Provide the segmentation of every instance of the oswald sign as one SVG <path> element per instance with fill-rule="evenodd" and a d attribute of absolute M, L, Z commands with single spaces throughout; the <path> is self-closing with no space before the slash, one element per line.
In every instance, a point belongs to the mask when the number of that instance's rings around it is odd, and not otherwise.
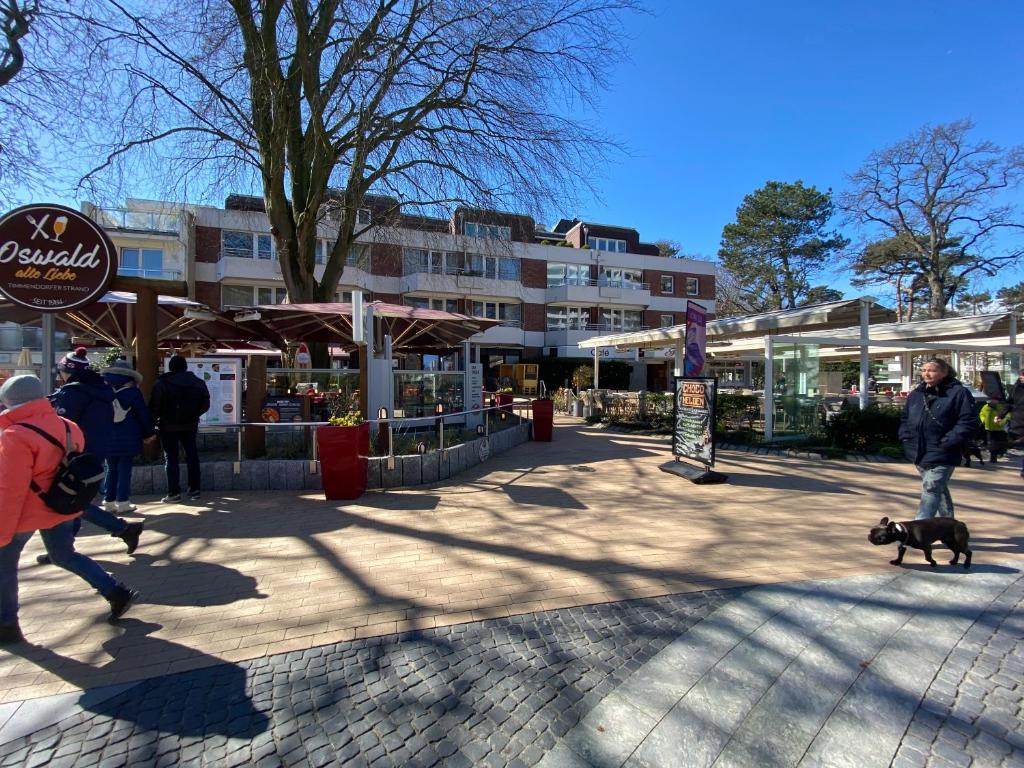
<path fill-rule="evenodd" d="M 47 204 L 32 204 L 11 211 L 0 220 L 0 294 L 19 305 L 46 313 L 55 313 L 88 305 L 103 296 L 117 271 L 117 260 L 114 246 L 101 227 L 83 214 L 63 206 Z"/>

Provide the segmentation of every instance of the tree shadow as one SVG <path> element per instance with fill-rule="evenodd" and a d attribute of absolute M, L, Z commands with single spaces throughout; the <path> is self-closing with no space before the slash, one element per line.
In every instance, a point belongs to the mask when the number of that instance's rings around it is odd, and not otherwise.
<path fill-rule="evenodd" d="M 159 605 L 204 607 L 224 605 L 247 599 L 264 599 L 268 596 L 259 591 L 256 579 L 227 566 L 194 560 L 168 560 L 164 557 L 139 551 L 134 554 L 134 562 L 130 564 L 96 560 L 119 581 L 131 583 L 134 588 L 139 589 L 145 602 Z"/>

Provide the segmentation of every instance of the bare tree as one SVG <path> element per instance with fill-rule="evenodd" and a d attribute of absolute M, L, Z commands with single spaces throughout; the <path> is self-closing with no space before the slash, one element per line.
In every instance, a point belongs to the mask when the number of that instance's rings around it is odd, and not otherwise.
<path fill-rule="evenodd" d="M 1018 247 L 1006 250 L 1004 243 L 995 244 L 996 235 L 1020 232 L 1024 227 L 1004 193 L 1018 187 L 1024 177 L 1024 148 L 1018 146 L 1005 151 L 990 141 L 969 142 L 968 134 L 974 126 L 969 119 L 925 128 L 889 148 L 873 152 L 861 168 L 849 177 L 850 187 L 838 200 L 850 221 L 900 240 L 907 249 L 900 254 L 900 269 L 927 282 L 930 318 L 944 318 L 950 297 L 976 274 L 993 275 L 1002 267 L 1018 260 L 1024 251 Z"/>
<path fill-rule="evenodd" d="M 598 165 L 616 145 L 587 126 L 582 118 L 602 89 L 608 65 L 622 54 L 621 15 L 635 9 L 635 0 L 207 0 L 198 4 L 163 0 L 101 0 L 78 18 L 98 34 L 97 50 L 108 57 L 104 111 L 111 117 L 98 160 L 82 181 L 86 186 L 128 177 L 163 178 L 180 190 L 200 184 L 223 191 L 226 186 L 262 193 L 289 295 L 294 301 L 331 299 L 351 248 L 368 225 L 355 221 L 369 194 L 383 196 L 410 213 L 442 215 L 457 205 L 536 212 L 571 203 Z M 337 238 L 320 279 L 314 275 L 318 225 L 326 215 L 338 226 Z M 374 211 L 375 223 L 388 220 L 389 210 Z"/>

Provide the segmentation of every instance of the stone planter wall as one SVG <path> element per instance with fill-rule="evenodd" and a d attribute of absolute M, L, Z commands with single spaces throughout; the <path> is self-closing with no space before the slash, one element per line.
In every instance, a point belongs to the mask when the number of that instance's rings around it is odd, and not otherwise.
<path fill-rule="evenodd" d="M 305 459 L 277 460 L 256 460 L 241 461 L 239 474 L 233 473 L 234 461 L 202 462 L 202 491 L 257 490 L 322 490 L 320 474 L 311 471 L 309 461 Z M 368 489 L 407 487 L 441 482 L 480 463 L 479 452 L 481 438 L 445 450 L 407 456 L 395 456 L 394 469 L 388 469 L 386 458 L 370 458 L 368 468 Z M 163 495 L 167 492 L 166 477 L 163 464 L 134 466 L 132 480 L 132 496 Z M 530 436 L 530 422 L 524 423 L 490 435 L 490 455 L 494 456 L 528 440 Z M 183 461 L 181 467 L 183 490 L 187 471 Z"/>

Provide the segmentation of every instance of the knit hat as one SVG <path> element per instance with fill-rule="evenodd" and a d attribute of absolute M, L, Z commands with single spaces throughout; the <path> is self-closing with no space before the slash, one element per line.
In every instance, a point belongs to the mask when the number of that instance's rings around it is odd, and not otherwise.
<path fill-rule="evenodd" d="M 19 375 L 8 379 L 0 388 L 0 399 L 6 407 L 11 408 L 46 396 L 40 379 L 33 375 Z"/>
<path fill-rule="evenodd" d="M 108 374 L 129 377 L 134 379 L 137 384 L 142 381 L 142 374 L 131 368 L 125 358 L 117 358 L 113 364 L 102 371 L 103 376 Z"/>
<path fill-rule="evenodd" d="M 66 355 L 59 361 L 58 368 L 63 371 L 70 373 L 87 370 L 90 368 L 90 362 L 87 357 L 87 349 L 84 347 L 76 347 L 74 352 Z"/>
<path fill-rule="evenodd" d="M 173 355 L 169 361 L 168 368 L 170 372 L 181 372 L 187 370 L 187 362 L 185 358 L 179 355 Z"/>

